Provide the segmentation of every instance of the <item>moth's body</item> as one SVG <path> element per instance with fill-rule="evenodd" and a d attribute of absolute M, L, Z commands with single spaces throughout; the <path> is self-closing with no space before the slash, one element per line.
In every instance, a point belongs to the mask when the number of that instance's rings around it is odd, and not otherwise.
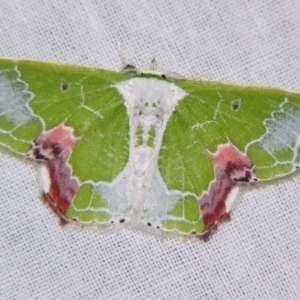
<path fill-rule="evenodd" d="M 166 125 L 178 101 L 184 98 L 186 92 L 171 83 L 153 78 L 134 78 L 117 84 L 116 87 L 123 96 L 129 117 L 130 132 L 129 157 L 132 191 L 132 218 L 137 221 L 142 214 L 142 211 L 147 191 L 151 184 L 154 173 L 157 168 L 158 158 L 162 140 Z"/>

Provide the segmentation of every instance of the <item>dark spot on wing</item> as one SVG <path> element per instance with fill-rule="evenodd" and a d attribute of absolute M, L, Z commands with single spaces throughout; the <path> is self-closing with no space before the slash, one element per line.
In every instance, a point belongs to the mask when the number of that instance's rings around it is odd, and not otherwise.
<path fill-rule="evenodd" d="M 234 111 L 236 111 L 240 109 L 241 103 L 240 105 L 240 100 L 236 100 L 232 101 L 232 106 L 231 106 Z"/>
<path fill-rule="evenodd" d="M 249 182 L 249 179 L 251 179 L 251 172 L 247 170 L 245 173 L 245 176 L 244 177 L 234 178 L 234 181 L 239 182 Z"/>
<path fill-rule="evenodd" d="M 229 161 L 227 164 L 225 172 L 226 172 L 226 174 L 230 175 L 234 173 L 237 170 L 241 170 L 243 167 Z"/>
<path fill-rule="evenodd" d="M 40 160 L 44 160 L 49 161 L 49 158 L 44 155 L 43 156 L 40 152 L 40 148 L 36 148 L 33 153 L 34 158 Z"/>
<path fill-rule="evenodd" d="M 239 106 L 238 104 L 233 104 L 232 106 L 233 110 L 238 110 Z"/>
<path fill-rule="evenodd" d="M 69 86 L 67 82 L 63 81 L 61 85 L 61 90 L 64 92 L 68 90 Z"/>
<path fill-rule="evenodd" d="M 62 150 L 59 146 L 58 144 L 54 144 L 52 145 L 51 146 L 52 150 L 54 155 L 57 157 L 62 151 Z"/>

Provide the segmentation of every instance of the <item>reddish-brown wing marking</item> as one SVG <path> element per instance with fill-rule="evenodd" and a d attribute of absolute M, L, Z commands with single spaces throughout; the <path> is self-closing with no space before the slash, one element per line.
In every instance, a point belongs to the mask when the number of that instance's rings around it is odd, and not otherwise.
<path fill-rule="evenodd" d="M 237 148 L 230 143 L 219 145 L 216 153 L 210 153 L 215 165 L 215 178 L 210 184 L 208 192 L 203 193 L 199 198 L 198 201 L 200 207 L 205 228 L 204 229 L 205 235 L 208 235 L 216 224 L 228 218 L 231 206 L 231 197 L 235 197 L 232 194 L 235 187 L 240 183 L 249 183 L 256 182 L 255 169 L 251 160 Z"/>
<path fill-rule="evenodd" d="M 44 199 L 56 213 L 60 216 L 62 220 L 66 220 L 66 212 L 72 201 L 79 187 L 78 181 L 73 177 L 71 175 L 71 168 L 67 163 L 73 146 L 75 145 L 78 139 L 75 138 L 73 134 L 73 129 L 62 124 L 39 135 L 33 142 L 31 147 L 26 155 L 39 161 L 39 168 L 40 184 Z"/>

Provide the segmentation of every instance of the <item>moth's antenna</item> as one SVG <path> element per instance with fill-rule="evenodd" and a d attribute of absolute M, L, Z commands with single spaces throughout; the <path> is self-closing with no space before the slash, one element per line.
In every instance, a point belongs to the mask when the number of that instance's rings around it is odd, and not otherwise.
<path fill-rule="evenodd" d="M 209 76 L 210 72 L 209 71 L 205 71 L 201 73 L 196 75 L 197 76 L 195 76 L 189 79 L 193 80 L 200 81 L 204 79 L 205 77 Z"/>
<path fill-rule="evenodd" d="M 157 70 L 157 63 L 155 57 L 153 57 L 151 61 L 150 70 Z"/>
<path fill-rule="evenodd" d="M 121 43 L 119 41 L 118 43 L 118 53 L 122 63 L 122 67 L 121 72 L 126 74 L 130 76 L 134 76 L 138 74 L 139 72 L 135 66 L 135 65 L 127 61 L 126 57 L 125 56 L 121 47 Z"/>
<path fill-rule="evenodd" d="M 118 43 L 118 53 L 121 60 L 123 66 L 125 66 L 129 64 L 130 64 L 127 60 L 125 56 L 121 47 L 121 43 L 119 41 Z"/>

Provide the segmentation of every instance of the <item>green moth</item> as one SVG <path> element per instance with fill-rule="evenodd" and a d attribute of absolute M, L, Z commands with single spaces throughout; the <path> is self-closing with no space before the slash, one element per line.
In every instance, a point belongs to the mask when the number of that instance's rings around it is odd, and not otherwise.
<path fill-rule="evenodd" d="M 300 94 L 273 88 L 242 86 L 217 82 L 186 80 L 177 73 L 138 70 L 132 64 L 127 64 L 121 73 L 99 69 L 35 61 L 1 59 L 0 64 L 0 142 L 3 147 L 37 162 L 38 178 L 44 199 L 63 222 L 73 221 L 86 224 L 95 223 L 106 226 L 117 223 L 127 223 L 156 232 L 177 232 L 181 234 L 207 238 L 220 222 L 228 218 L 229 214 L 243 187 L 273 180 L 295 173 L 299 169 Z"/>

